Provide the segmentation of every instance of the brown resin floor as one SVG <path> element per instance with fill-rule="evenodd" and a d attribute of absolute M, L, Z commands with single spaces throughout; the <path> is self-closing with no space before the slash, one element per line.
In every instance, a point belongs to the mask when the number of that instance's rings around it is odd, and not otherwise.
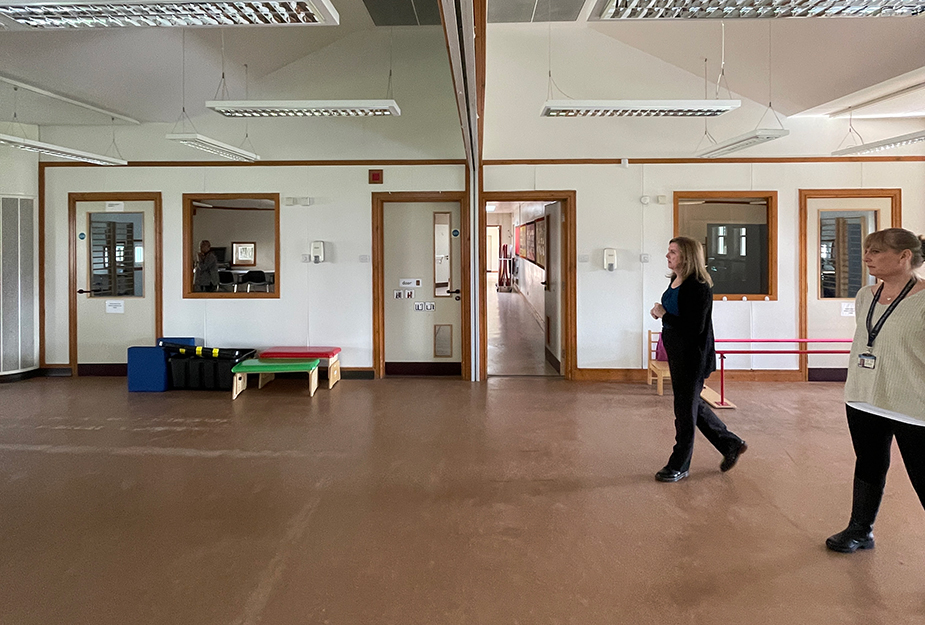
<path fill-rule="evenodd" d="M 893 625 L 925 623 L 925 516 L 896 455 L 877 531 L 877 549 L 848 556 L 826 552 L 823 539 L 843 527 L 848 516 L 852 460 L 837 384 L 769 384 L 733 382 L 728 393 L 740 409 L 722 413 L 731 428 L 747 440 L 751 448 L 732 472 L 719 473 L 720 456 L 699 436 L 690 479 L 673 485 L 653 481 L 672 445 L 671 396 L 657 397 L 652 387 L 532 378 L 497 378 L 483 384 L 427 379 L 346 380 L 309 398 L 302 380 L 278 380 L 263 390 L 249 389 L 234 403 L 226 392 L 126 393 L 124 378 L 36 379 L 0 386 L 0 623 L 15 625 L 200 625 L 685 624 L 810 624 Z"/>

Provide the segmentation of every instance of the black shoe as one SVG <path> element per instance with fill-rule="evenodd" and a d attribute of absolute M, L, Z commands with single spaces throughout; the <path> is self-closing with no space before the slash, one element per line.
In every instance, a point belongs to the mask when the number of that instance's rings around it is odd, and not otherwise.
<path fill-rule="evenodd" d="M 722 472 L 726 472 L 733 468 L 741 455 L 747 451 L 748 447 L 746 443 L 743 441 L 736 448 L 724 455 L 724 459 L 721 463 L 720 468 Z"/>
<path fill-rule="evenodd" d="M 671 469 L 668 466 L 655 473 L 655 480 L 662 482 L 676 482 L 688 477 L 690 471 L 679 471 Z"/>
<path fill-rule="evenodd" d="M 872 532 L 862 529 L 854 528 L 849 525 L 847 529 L 830 537 L 826 541 L 826 547 L 831 550 L 842 553 L 853 553 L 860 549 L 874 549 L 874 540 Z"/>

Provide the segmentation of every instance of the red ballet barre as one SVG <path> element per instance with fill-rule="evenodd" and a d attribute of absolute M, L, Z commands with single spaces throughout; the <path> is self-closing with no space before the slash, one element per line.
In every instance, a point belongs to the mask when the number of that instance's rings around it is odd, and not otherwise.
<path fill-rule="evenodd" d="M 727 354 L 848 354 L 851 350 L 842 350 L 826 349 L 822 350 L 810 349 L 776 350 L 735 350 L 715 350 L 720 360 L 720 387 L 719 402 L 706 399 L 713 406 L 719 408 L 735 408 L 734 404 L 726 401 L 724 377 L 725 371 L 724 363 Z M 715 343 L 796 343 L 800 344 L 819 343 L 851 343 L 853 339 L 716 339 Z M 710 391 L 714 398 L 716 391 Z"/>

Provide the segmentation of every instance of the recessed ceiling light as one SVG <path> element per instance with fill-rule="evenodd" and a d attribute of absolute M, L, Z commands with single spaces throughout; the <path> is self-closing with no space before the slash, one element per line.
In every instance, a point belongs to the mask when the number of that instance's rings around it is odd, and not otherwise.
<path fill-rule="evenodd" d="M 166 135 L 166 139 L 178 142 L 197 149 L 214 154 L 221 157 L 236 161 L 253 162 L 260 158 L 257 154 L 216 140 L 206 136 L 196 133 L 172 133 Z"/>
<path fill-rule="evenodd" d="M 206 107 L 229 117 L 369 117 L 398 116 L 402 113 L 395 100 L 318 100 L 266 101 L 220 101 L 206 101 Z"/>
<path fill-rule="evenodd" d="M 0 144 L 8 145 L 22 150 L 34 152 L 67 159 L 80 161 L 98 165 L 116 166 L 129 164 L 125 160 L 98 154 L 86 152 L 66 147 L 0 133 Z"/>
<path fill-rule="evenodd" d="M 875 142 L 865 143 L 831 152 L 833 156 L 841 156 L 859 154 L 866 154 L 895 148 L 920 142 L 925 141 L 925 131 L 919 131 Z"/>
<path fill-rule="evenodd" d="M 41 29 L 70 29 L 120 27 L 150 27 L 239 26 L 250 25 L 263 26 L 286 25 L 339 25 L 339 14 L 329 0 L 304 0 L 286 1 L 256 0 L 247 2 L 220 0 L 201 2 L 186 0 L 149 0 L 117 2 L 107 2 L 96 0 L 60 3 L 41 0 L 4 2 L 0 1 L 0 15 L 29 27 Z"/>
<path fill-rule="evenodd" d="M 707 117 L 717 116 L 740 107 L 742 101 L 736 100 L 547 100 L 541 112 L 541 116 L 546 117 Z"/>
<path fill-rule="evenodd" d="M 764 0 L 712 0 L 705 2 L 694 0 L 653 0 L 645 3 L 634 0 L 602 0 L 598 19 L 605 20 L 630 19 L 681 19 L 700 18 L 715 19 L 760 18 L 823 17 L 886 17 L 913 16 L 925 13 L 925 4 L 920 0 L 851 0 L 835 2 L 831 0 L 775 0 L 771 2 Z"/>
<path fill-rule="evenodd" d="M 698 152 L 697 156 L 703 158 L 716 158 L 732 152 L 738 151 L 790 135 L 787 129 L 756 129 L 723 142 L 712 145 Z"/>

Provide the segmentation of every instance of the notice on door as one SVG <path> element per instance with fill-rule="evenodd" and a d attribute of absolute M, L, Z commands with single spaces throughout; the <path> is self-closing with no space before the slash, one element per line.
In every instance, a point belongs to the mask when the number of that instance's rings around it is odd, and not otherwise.
<path fill-rule="evenodd" d="M 402 288 L 415 287 L 420 287 L 422 284 L 421 279 L 415 278 L 400 278 L 399 284 Z"/>
<path fill-rule="evenodd" d="M 107 314 L 124 314 L 124 300 L 106 300 L 105 305 L 105 310 Z"/>

